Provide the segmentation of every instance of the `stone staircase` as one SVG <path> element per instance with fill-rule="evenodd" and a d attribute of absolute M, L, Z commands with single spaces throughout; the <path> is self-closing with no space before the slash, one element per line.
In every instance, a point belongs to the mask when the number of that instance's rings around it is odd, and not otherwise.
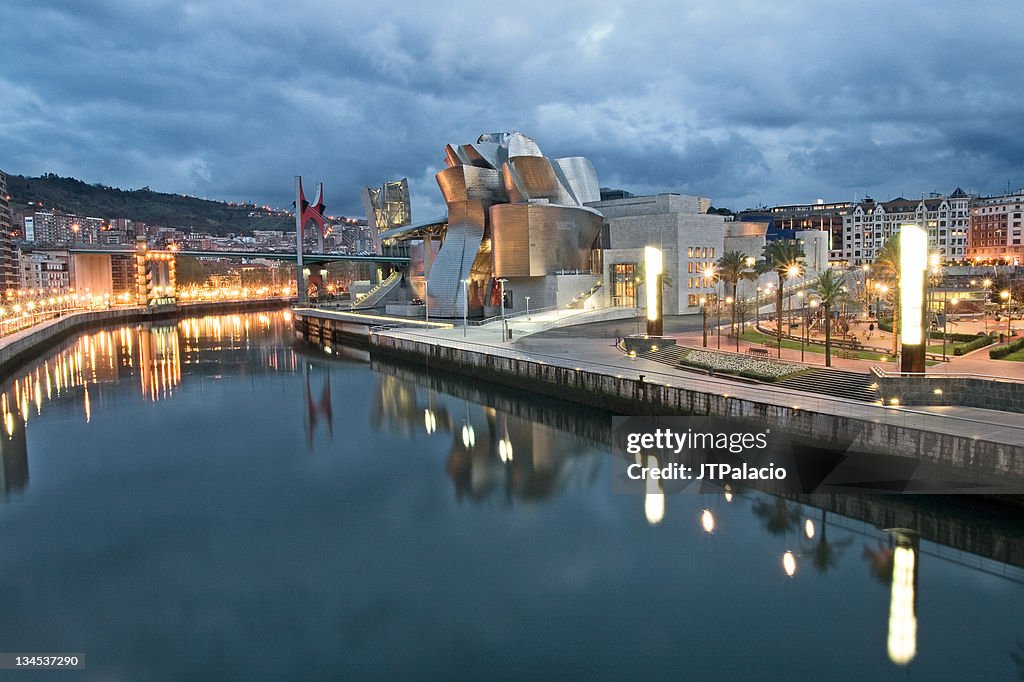
<path fill-rule="evenodd" d="M 352 309 L 366 309 L 375 307 L 380 305 L 385 297 L 398 285 L 402 277 L 401 272 L 395 271 L 352 304 Z"/>
<path fill-rule="evenodd" d="M 568 309 L 584 309 L 587 301 L 597 293 L 603 287 L 603 282 L 599 279 L 589 290 L 578 295 L 572 299 L 572 301 L 564 306 Z"/>
<path fill-rule="evenodd" d="M 838 397 L 866 402 L 876 402 L 880 400 L 878 388 L 873 377 L 868 374 L 833 369 L 815 368 L 798 376 L 786 378 L 772 385 L 833 397 Z"/>

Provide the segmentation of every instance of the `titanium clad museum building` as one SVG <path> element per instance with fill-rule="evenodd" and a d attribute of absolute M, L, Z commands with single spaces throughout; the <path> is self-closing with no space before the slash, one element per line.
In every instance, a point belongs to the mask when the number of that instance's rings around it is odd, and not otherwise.
<path fill-rule="evenodd" d="M 431 317 L 459 317 L 498 314 L 504 292 L 505 310 L 588 309 L 613 306 L 634 307 L 643 302 L 643 247 L 658 246 L 664 253 L 664 313 L 673 314 L 700 312 L 700 297 L 716 293 L 716 283 L 704 273 L 728 249 L 761 259 L 765 240 L 764 225 L 727 221 L 723 216 L 706 213 L 710 199 L 669 193 L 637 197 L 621 191 L 602 194 L 593 164 L 585 157 L 546 158 L 535 141 L 519 132 L 483 134 L 473 143 L 445 146 L 445 168 L 435 176 L 447 207 L 447 217 L 412 223 L 407 184 L 404 180 L 362 190 L 368 218 L 384 250 L 400 250 L 412 260 L 401 286 L 394 287 L 390 300 L 399 304 L 412 298 L 425 299 Z"/>

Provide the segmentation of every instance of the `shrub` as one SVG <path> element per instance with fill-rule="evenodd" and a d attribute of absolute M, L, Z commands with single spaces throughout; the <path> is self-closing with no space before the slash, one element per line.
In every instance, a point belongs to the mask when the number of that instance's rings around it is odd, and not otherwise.
<path fill-rule="evenodd" d="M 990 345 L 995 342 L 997 337 L 994 335 L 989 335 L 974 338 L 966 343 L 956 345 L 953 349 L 953 356 L 961 356 L 978 349 Z"/>
<path fill-rule="evenodd" d="M 989 355 L 991 359 L 1001 359 L 1014 352 L 1024 349 L 1024 337 L 1009 344 L 990 350 Z"/>

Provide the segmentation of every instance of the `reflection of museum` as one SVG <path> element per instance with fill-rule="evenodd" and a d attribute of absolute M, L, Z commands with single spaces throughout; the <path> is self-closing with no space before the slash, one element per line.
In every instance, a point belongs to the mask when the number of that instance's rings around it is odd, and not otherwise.
<path fill-rule="evenodd" d="M 552 427 L 508 414 L 494 408 L 440 394 L 428 389 L 421 391 L 405 380 L 381 375 L 371 409 L 371 422 L 375 429 L 382 429 L 411 438 L 424 431 L 428 436 L 451 439 L 444 470 L 452 482 L 457 499 L 523 501 L 548 499 L 568 488 L 591 485 L 599 471 L 602 453 L 587 447 L 579 440 Z"/>
<path fill-rule="evenodd" d="M 711 199 L 675 194 L 636 197 L 624 191 L 601 190 L 593 164 L 584 157 L 546 158 L 533 140 L 518 132 L 482 134 L 475 143 L 445 146 L 446 168 L 435 176 L 448 209 L 447 216 L 413 224 L 407 184 L 404 180 L 362 190 L 367 214 L 385 251 L 410 256 L 410 266 L 402 286 L 396 286 L 380 303 L 426 299 L 432 317 L 462 317 L 467 307 L 470 315 L 495 313 L 504 293 L 506 307 L 516 311 L 549 307 L 587 309 L 614 306 L 635 307 L 643 298 L 643 247 L 655 245 L 664 251 L 666 283 L 663 308 L 668 315 L 699 311 L 699 296 L 715 293 L 714 283 L 704 276 L 705 269 L 729 250 L 760 258 L 767 238 L 767 223 L 728 221 L 718 214 L 707 214 Z M 825 232 L 799 232 L 810 271 L 815 263 L 827 263 L 828 240 Z"/>

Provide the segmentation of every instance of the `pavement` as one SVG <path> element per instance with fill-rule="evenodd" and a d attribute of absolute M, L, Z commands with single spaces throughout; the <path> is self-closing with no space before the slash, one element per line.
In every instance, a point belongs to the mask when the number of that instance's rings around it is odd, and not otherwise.
<path fill-rule="evenodd" d="M 552 313 L 508 320 L 513 340 L 503 340 L 503 325 L 499 322 L 477 327 L 425 330 L 389 329 L 386 334 L 571 368 L 578 368 L 610 375 L 635 377 L 642 373 L 648 382 L 714 392 L 721 395 L 833 414 L 841 414 L 869 421 L 898 424 L 906 427 L 973 437 L 981 440 L 1019 445 L 1024 442 L 1024 414 L 965 407 L 889 406 L 818 395 L 767 385 L 749 384 L 667 365 L 642 358 L 630 358 L 615 347 L 616 338 L 636 332 L 633 317 L 569 326 L 586 318 L 567 316 L 559 322 Z M 701 330 L 700 315 L 664 319 L 665 333 L 688 345 L 700 346 Z M 843 361 L 837 357 L 835 368 L 867 370 L 872 363 L 865 361 Z M 799 350 L 783 349 L 783 359 L 799 361 Z M 823 356 L 819 355 L 814 366 L 823 366 Z M 740 340 L 741 353 L 746 342 Z M 723 334 L 723 352 L 727 340 Z"/>

